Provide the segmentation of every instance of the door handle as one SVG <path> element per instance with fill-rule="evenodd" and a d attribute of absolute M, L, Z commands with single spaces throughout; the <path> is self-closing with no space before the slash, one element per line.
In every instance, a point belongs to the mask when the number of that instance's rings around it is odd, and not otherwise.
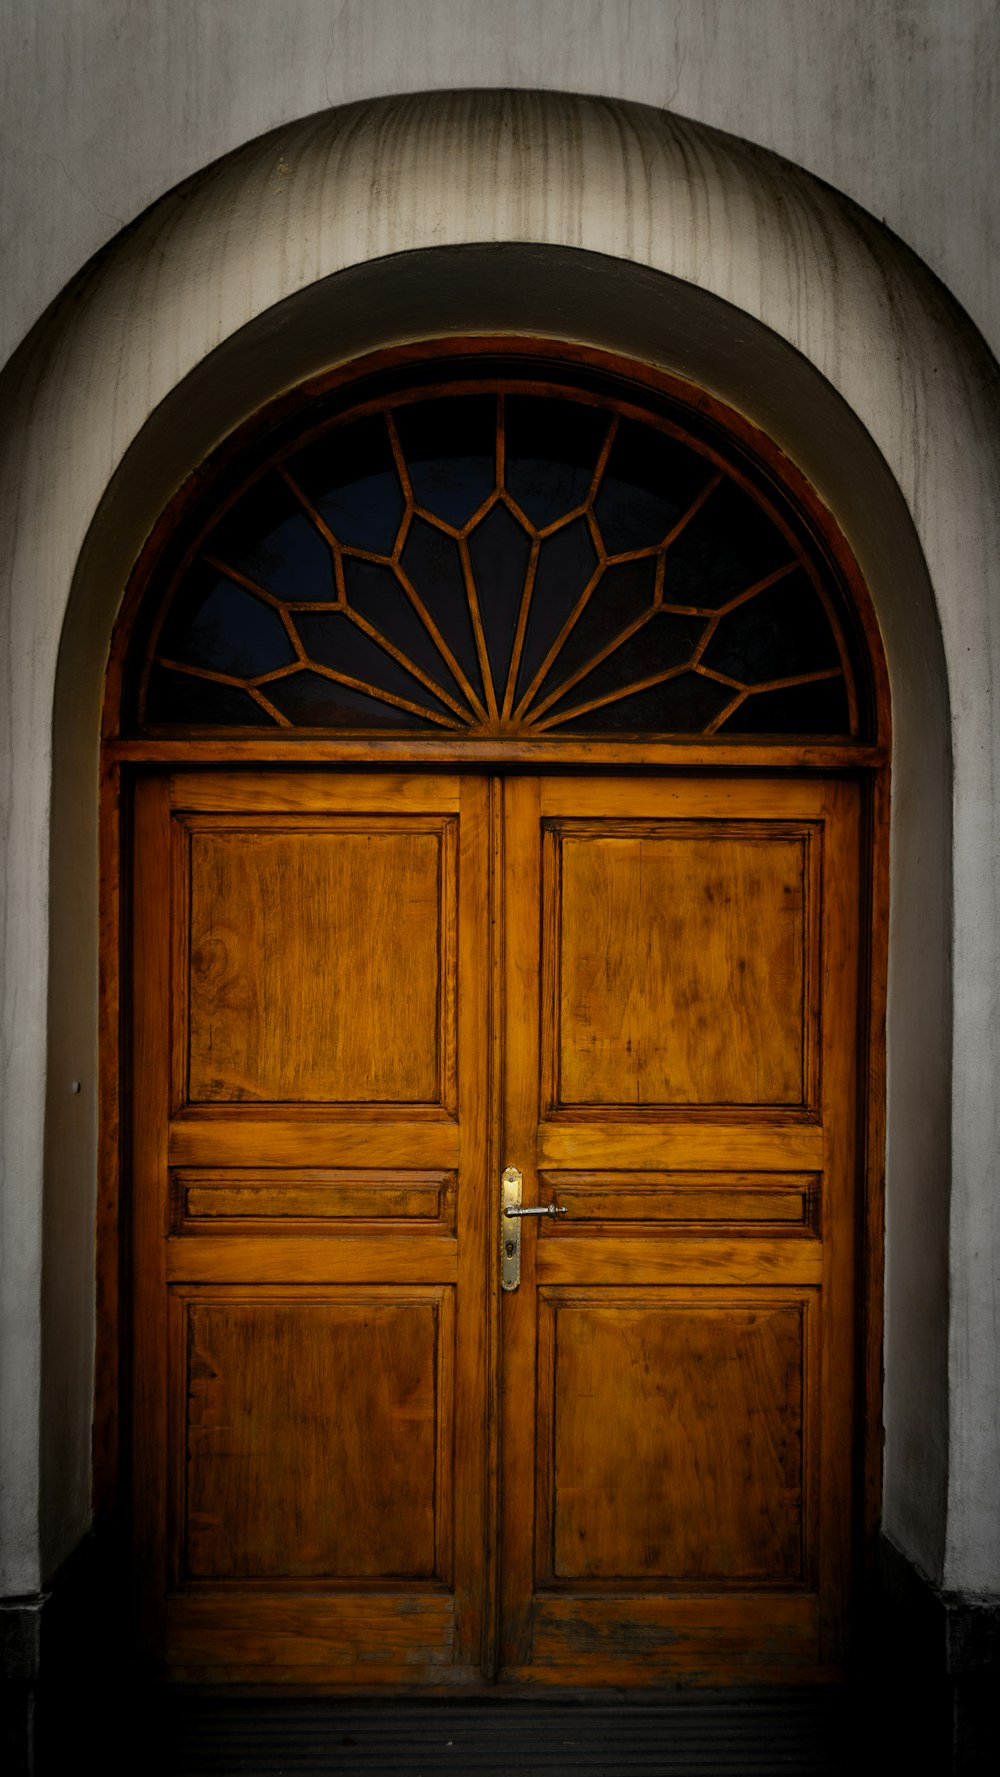
<path fill-rule="evenodd" d="M 533 1216 L 550 1216 L 567 1215 L 568 1209 L 564 1206 L 558 1206 L 554 1203 L 544 1206 L 531 1206 L 525 1207 L 519 1206 L 505 1207 L 503 1213 L 505 1217 L 514 1218 Z"/>
<path fill-rule="evenodd" d="M 506 1167 L 502 1175 L 501 1258 L 501 1286 L 504 1291 L 517 1290 L 520 1280 L 520 1250 L 521 1244 L 520 1219 L 526 1216 L 556 1216 L 568 1214 L 566 1207 L 553 1204 L 541 1206 L 521 1206 L 522 1174 L 516 1167 Z"/>

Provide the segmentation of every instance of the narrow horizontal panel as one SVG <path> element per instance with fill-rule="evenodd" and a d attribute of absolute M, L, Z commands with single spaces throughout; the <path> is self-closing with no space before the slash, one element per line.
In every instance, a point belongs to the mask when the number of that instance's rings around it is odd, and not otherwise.
<path fill-rule="evenodd" d="M 414 1121 L 383 1118 L 318 1119 L 266 1118 L 236 1114 L 173 1120 L 168 1136 L 168 1156 L 170 1165 L 194 1167 L 300 1166 L 453 1168 L 459 1159 L 459 1131 L 457 1123 L 443 1117 Z"/>
<path fill-rule="evenodd" d="M 751 780 L 735 777 L 731 780 L 717 779 L 594 778 L 577 780 L 545 777 L 541 783 L 541 811 L 542 817 L 643 819 L 647 818 L 769 820 L 821 819 L 828 807 L 828 791 L 825 782 L 796 779 Z"/>
<path fill-rule="evenodd" d="M 178 773 L 170 778 L 170 802 L 175 809 L 218 812 L 355 812 L 394 813 L 455 812 L 459 805 L 459 780 L 455 777 L 438 777 L 420 774 L 375 775 L 264 771 L 248 776 L 231 772 Z"/>
<path fill-rule="evenodd" d="M 454 1282 L 457 1276 L 457 1243 L 454 1238 L 431 1235 L 416 1240 L 407 1233 L 349 1236 L 332 1233 L 305 1237 L 298 1235 L 229 1234 L 173 1237 L 167 1242 L 167 1278 L 169 1282 L 259 1282 L 264 1283 L 327 1282 Z"/>
<path fill-rule="evenodd" d="M 314 1597 L 303 1591 L 251 1592 L 219 1586 L 211 1596 L 181 1595 L 170 1598 L 167 1605 L 168 1640 L 174 1665 L 203 1669 L 253 1667 L 340 1668 L 342 1679 L 357 1677 L 354 1669 L 373 1665 L 380 1679 L 395 1665 L 446 1664 L 451 1660 L 454 1635 L 454 1604 L 451 1596 L 408 1590 L 343 1592 Z"/>
<path fill-rule="evenodd" d="M 580 1115 L 543 1121 L 539 1133 L 539 1163 L 543 1168 L 661 1169 L 717 1172 L 721 1170 L 764 1171 L 821 1170 L 824 1156 L 824 1132 L 819 1124 L 736 1121 L 706 1121 L 661 1119 L 631 1122 L 608 1117 L 606 1112 L 599 1116 Z"/>
<path fill-rule="evenodd" d="M 818 1184 L 813 1175 L 787 1175 L 767 1173 L 617 1173 L 565 1174 L 552 1172 L 541 1175 L 539 1183 L 540 1201 L 557 1203 L 567 1210 L 567 1218 L 545 1219 L 540 1230 L 544 1239 L 560 1238 L 577 1232 L 579 1224 L 613 1224 L 616 1230 L 644 1233 L 650 1225 L 671 1223 L 719 1225 L 749 1224 L 749 1232 L 761 1224 L 787 1225 L 790 1230 L 810 1224 Z"/>
<path fill-rule="evenodd" d="M 818 1660 L 818 1602 L 814 1595 L 714 1590 L 700 1595 L 638 1594 L 605 1598 L 573 1593 L 535 1598 L 532 1676 L 542 1678 L 549 1663 L 565 1678 L 576 1673 L 581 1680 L 619 1662 L 633 1684 L 638 1650 L 645 1673 L 698 1675 L 699 1668 L 716 1676 L 731 1662 L 773 1679 L 783 1671 L 808 1666 Z M 766 1621 L 766 1649 L 762 1644 L 762 1621 Z"/>
<path fill-rule="evenodd" d="M 246 762 L 265 767 L 271 764 L 371 764 L 376 766 L 442 764 L 467 765 L 474 753 L 474 764 L 521 763 L 537 768 L 539 752 L 537 738 L 475 737 L 472 747 L 463 735 L 408 735 L 399 740 L 386 736 L 352 736 L 342 739 L 299 732 L 291 738 L 277 729 L 272 735 L 244 739 L 230 734 L 222 740 L 196 735 L 178 740 L 158 738 L 107 739 L 104 746 L 109 763 L 144 762 L 187 765 Z M 633 738 L 604 742 L 591 738 L 559 740 L 555 729 L 547 731 L 544 745 L 545 763 L 613 767 L 628 771 L 649 767 L 762 769 L 795 768 L 832 771 L 879 767 L 890 761 L 887 746 L 858 742 L 784 740 L 734 743 L 719 736 L 695 736 L 682 741 Z"/>
<path fill-rule="evenodd" d="M 307 1171 L 274 1169 L 264 1172 L 245 1170 L 209 1173 L 180 1172 L 174 1178 L 174 1230 L 221 1219 L 252 1223 L 327 1220 L 381 1221 L 398 1218 L 422 1222 L 439 1220 L 453 1195 L 453 1181 L 444 1173 Z"/>
<path fill-rule="evenodd" d="M 623 1240 L 609 1234 L 578 1239 L 568 1236 L 539 1244 L 536 1268 L 538 1280 L 545 1283 L 662 1284 L 694 1282 L 724 1284 L 789 1284 L 818 1285 L 822 1279 L 822 1249 L 815 1240 L 781 1237 L 764 1240 L 747 1237 L 664 1237 L 651 1235 L 643 1241 Z"/>

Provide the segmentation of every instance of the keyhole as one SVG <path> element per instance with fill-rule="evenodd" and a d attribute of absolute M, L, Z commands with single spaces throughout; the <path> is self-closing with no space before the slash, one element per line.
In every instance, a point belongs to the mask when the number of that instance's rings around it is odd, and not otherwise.
<path fill-rule="evenodd" d="M 511 1258 L 514 1256 L 515 1248 L 513 1241 L 508 1240 L 505 1244 L 506 1257 Z"/>

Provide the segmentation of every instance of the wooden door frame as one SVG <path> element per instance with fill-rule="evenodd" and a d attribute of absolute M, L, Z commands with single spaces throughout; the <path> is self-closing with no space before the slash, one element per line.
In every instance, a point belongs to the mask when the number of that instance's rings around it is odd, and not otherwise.
<path fill-rule="evenodd" d="M 782 450 L 741 415 L 679 378 L 596 350 L 545 340 L 533 349 L 579 367 L 609 369 L 640 386 L 686 402 L 759 460 L 802 512 L 827 549 L 854 606 L 870 669 L 875 726 L 871 742 L 735 742 L 713 738 L 663 741 L 425 737 L 155 739 L 127 737 L 121 721 L 126 655 L 150 572 L 193 495 L 193 478 L 154 526 L 135 571 L 114 633 L 105 689 L 99 812 L 99 1109 L 97 1223 L 97 1322 L 93 1450 L 95 1523 L 119 1544 L 128 1538 L 127 1488 L 122 1485 L 128 1446 L 121 1339 L 127 1324 L 129 1273 L 123 1078 L 130 1062 L 124 1019 L 130 903 L 130 788 L 137 774 L 163 767 L 300 765 L 305 768 L 475 770 L 494 777 L 519 770 L 550 774 L 574 771 L 673 774 L 817 774 L 856 777 L 862 788 L 861 942 L 857 1076 L 859 1110 L 856 1370 L 857 1392 L 855 1499 L 858 1610 L 874 1592 L 882 1492 L 882 1424 L 886 1090 L 886 1027 L 889 903 L 890 715 L 888 675 L 878 625 L 858 564 L 831 514 Z M 240 443 L 293 412 L 295 402 L 346 383 L 368 370 L 431 359 L 442 353 L 531 352 L 531 340 L 477 338 L 431 341 L 379 353 L 315 380 L 257 416 L 237 436 Z M 498 813 L 491 821 L 491 893 L 501 864 Z"/>
<path fill-rule="evenodd" d="M 128 877 L 131 787 L 137 775 L 167 763 L 113 755 L 106 759 L 101 796 L 101 923 L 100 1028 L 102 1052 L 100 1083 L 100 1187 L 98 1197 L 97 1344 L 94 1449 L 95 1517 L 119 1543 L 127 1537 L 128 1495 L 121 1468 L 128 1459 L 127 1378 L 120 1361 L 120 1341 L 129 1311 L 128 1201 L 124 1194 L 127 1156 L 123 1150 L 123 1071 L 130 1063 L 122 1015 L 127 978 L 126 942 L 131 913 Z M 859 1308 L 855 1352 L 859 1407 L 857 1416 L 854 1519 L 857 1531 L 857 1604 L 860 1612 L 874 1590 L 878 1531 L 881 1513 L 884 1158 L 885 1120 L 885 1006 L 888 944 L 888 764 L 854 773 L 862 788 L 861 955 L 857 1060 L 860 1146 L 858 1158 L 859 1202 L 855 1255 Z M 491 810 L 491 894 L 494 904 L 503 863 L 498 807 Z M 447 762 L 455 769 L 477 767 L 497 780 L 511 764 L 500 759 L 469 758 L 469 749 Z M 491 1371 L 487 1387 L 495 1403 L 499 1357 L 498 1302 L 490 1308 Z M 207 764 L 203 743 L 194 743 L 186 759 L 182 749 L 173 750 L 172 764 Z M 502 1033 L 493 1019 L 491 1075 L 498 1079 Z M 302 756 L 302 765 L 357 768 L 357 762 Z M 496 920 L 491 967 L 495 994 L 501 962 Z M 224 749 L 212 748 L 212 763 L 248 766 L 246 759 L 227 760 Z M 401 748 L 392 762 L 401 769 L 413 766 L 412 749 Z M 621 761 L 620 769 L 642 770 L 637 748 Z M 553 764 L 539 743 L 536 769 L 552 773 Z M 497 1516 L 495 1491 L 488 1502 L 492 1521 Z M 499 1437 L 498 1418 L 493 1412 L 493 1440 Z M 259 758 L 253 762 L 260 767 L 276 762 Z M 495 1489 L 496 1462 L 489 1465 Z"/>

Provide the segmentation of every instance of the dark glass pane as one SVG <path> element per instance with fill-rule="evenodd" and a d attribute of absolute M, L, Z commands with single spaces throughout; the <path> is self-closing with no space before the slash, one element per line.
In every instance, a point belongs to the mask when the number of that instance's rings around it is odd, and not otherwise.
<path fill-rule="evenodd" d="M 517 696 L 522 696 L 564 623 L 591 578 L 597 563 L 597 557 L 586 521 L 580 518 L 564 529 L 543 540 L 539 548 L 539 557 L 518 677 Z"/>
<path fill-rule="evenodd" d="M 734 694 L 730 689 L 693 672 L 683 674 L 594 710 L 552 730 L 552 734 L 597 732 L 681 734 L 701 734 L 732 698 Z"/>
<path fill-rule="evenodd" d="M 155 664 L 150 674 L 146 700 L 145 721 L 150 726 L 177 724 L 188 726 L 254 726 L 260 728 L 273 728 L 275 723 L 247 692 L 238 688 L 198 678 Z"/>
<path fill-rule="evenodd" d="M 800 569 L 722 617 L 703 658 L 705 665 L 749 685 L 840 666 L 839 653 L 824 608 L 807 575 Z"/>
<path fill-rule="evenodd" d="M 611 416 L 606 411 L 583 404 L 542 397 L 511 395 L 505 402 L 505 479 L 508 490 L 536 529 L 543 529 L 580 505 L 587 495 Z"/>
<path fill-rule="evenodd" d="M 630 421 L 621 422 L 602 479 L 594 507 L 608 554 L 618 554 L 661 543 L 709 480 L 713 465 L 670 437 Z"/>
<path fill-rule="evenodd" d="M 498 702 L 502 701 L 509 669 L 514 636 L 530 551 L 530 539 L 505 506 L 497 505 L 492 510 L 469 537 L 469 550 L 491 671 Z"/>
<path fill-rule="evenodd" d="M 465 706 L 461 691 L 390 567 L 346 556 L 344 563 L 346 585 L 349 604 L 412 661 Z"/>
<path fill-rule="evenodd" d="M 841 676 L 833 679 L 750 695 L 721 728 L 728 734 L 754 734 L 847 735 L 851 731 L 846 687 Z"/>
<path fill-rule="evenodd" d="M 266 687 L 266 695 L 296 725 L 305 727 L 366 729 L 371 728 L 423 729 L 438 726 L 407 711 L 306 670 L 287 677 Z"/>
<path fill-rule="evenodd" d="M 288 470 L 341 543 L 376 553 L 391 554 L 404 512 L 404 501 L 384 417 L 377 415 L 331 431 L 287 461 Z"/>
<path fill-rule="evenodd" d="M 717 609 L 793 558 L 794 551 L 764 510 L 748 495 L 731 481 L 724 481 L 713 492 L 667 553 L 663 596 L 669 602 Z"/>
<path fill-rule="evenodd" d="M 571 675 L 590 661 L 611 641 L 652 606 L 655 589 L 655 558 L 649 557 L 634 562 L 617 564 L 606 569 L 540 688 L 537 701 L 548 696 Z"/>
<path fill-rule="evenodd" d="M 331 549 L 280 477 L 271 473 L 261 478 L 227 513 L 207 539 L 203 552 L 217 556 L 278 597 L 288 600 L 331 601 L 336 597 Z"/>
<path fill-rule="evenodd" d="M 416 519 L 411 525 L 401 559 L 401 565 L 479 699 L 483 702 L 485 695 L 457 542 L 422 520 Z"/>
<path fill-rule="evenodd" d="M 219 574 L 205 562 L 197 562 L 188 573 L 161 633 L 158 649 L 160 656 L 240 678 L 251 678 L 292 663 L 296 654 L 279 615 L 274 609 Z"/>
<path fill-rule="evenodd" d="M 555 712 L 606 694 L 665 670 L 685 664 L 690 660 L 703 629 L 701 619 L 661 612 L 652 618 L 569 691 L 554 707 Z"/>
<path fill-rule="evenodd" d="M 298 613 L 296 625 L 307 654 L 312 661 L 445 714 L 451 714 L 439 700 L 345 615 L 336 612 Z"/>
<path fill-rule="evenodd" d="M 423 401 L 395 409 L 394 416 L 408 469 L 415 503 L 457 528 L 464 526 L 495 488 L 497 397 L 475 395 Z"/>

